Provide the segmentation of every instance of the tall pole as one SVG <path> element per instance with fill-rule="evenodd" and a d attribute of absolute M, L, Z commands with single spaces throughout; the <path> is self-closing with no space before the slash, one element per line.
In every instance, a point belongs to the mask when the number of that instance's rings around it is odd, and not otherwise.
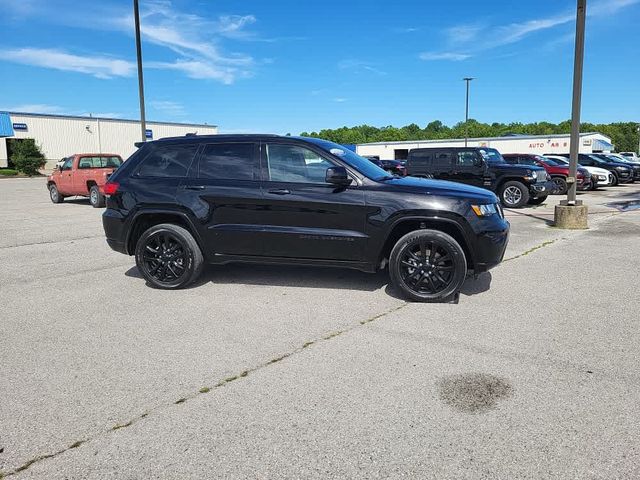
<path fill-rule="evenodd" d="M 638 152 L 639 157 L 640 155 L 640 124 L 637 128 L 637 130 L 639 137 Z"/>
<path fill-rule="evenodd" d="M 567 194 L 567 205 L 576 205 L 576 198 L 577 184 L 576 180 L 580 137 L 580 121 L 583 67 L 585 34 L 586 0 L 577 0 L 576 32 L 573 85 L 572 116 L 570 146 L 569 178 L 571 182 Z"/>
<path fill-rule="evenodd" d="M 144 86 L 142 62 L 142 54 L 141 43 L 140 28 L 139 9 L 138 0 L 133 0 L 134 11 L 135 33 L 136 42 L 137 64 L 139 91 L 140 112 L 141 126 L 141 138 L 143 142 L 146 141 L 146 123 L 145 114 L 144 91 Z"/>
<path fill-rule="evenodd" d="M 468 130 L 469 108 L 469 96 L 470 82 L 475 78 L 471 77 L 466 77 L 462 79 L 466 82 L 466 98 L 465 121 L 465 147 L 467 147 L 468 139 Z"/>

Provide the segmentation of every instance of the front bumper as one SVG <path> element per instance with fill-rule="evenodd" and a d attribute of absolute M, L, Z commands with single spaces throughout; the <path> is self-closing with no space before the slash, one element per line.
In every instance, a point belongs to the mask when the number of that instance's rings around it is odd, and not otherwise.
<path fill-rule="evenodd" d="M 533 184 L 529 184 L 529 192 L 531 198 L 536 198 L 545 197 L 551 194 L 555 186 L 552 180 L 548 180 L 550 181 L 531 183 Z"/>
<path fill-rule="evenodd" d="M 473 228 L 474 233 L 469 246 L 473 256 L 473 269 L 474 273 L 479 273 L 484 272 L 498 265 L 503 259 L 508 243 L 510 232 L 510 224 L 504 217 L 502 213 L 483 219 L 477 219 L 473 223 Z"/>

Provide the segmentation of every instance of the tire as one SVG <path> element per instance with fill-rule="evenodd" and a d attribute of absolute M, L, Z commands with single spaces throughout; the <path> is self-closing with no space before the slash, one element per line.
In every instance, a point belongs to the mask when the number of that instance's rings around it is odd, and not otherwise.
<path fill-rule="evenodd" d="M 95 208 L 101 208 L 105 206 L 105 195 L 101 194 L 98 185 L 92 185 L 89 190 L 89 197 L 91 205 Z"/>
<path fill-rule="evenodd" d="M 64 196 L 61 195 L 58 190 L 56 185 L 53 183 L 49 185 L 49 189 L 50 197 L 51 201 L 56 204 L 62 203 L 64 200 Z"/>
<path fill-rule="evenodd" d="M 521 208 L 529 202 L 530 195 L 526 186 L 522 183 L 518 181 L 509 181 L 504 184 L 500 190 L 500 197 L 502 205 L 508 208 Z"/>
<path fill-rule="evenodd" d="M 546 196 L 542 197 L 539 197 L 531 199 L 530 199 L 528 203 L 531 205 L 539 205 L 543 203 L 547 200 L 548 197 Z"/>
<path fill-rule="evenodd" d="M 598 189 L 599 188 L 598 183 L 598 182 L 596 179 L 595 182 L 592 178 L 592 181 L 590 191 L 594 191 Z"/>
<path fill-rule="evenodd" d="M 204 266 L 204 260 L 200 248 L 191 233 L 182 227 L 174 224 L 160 224 L 151 227 L 145 231 L 137 242 L 135 252 L 136 264 L 141 273 L 151 286 L 162 289 L 177 289 L 186 287 L 200 276 Z"/>
<path fill-rule="evenodd" d="M 554 188 L 552 192 L 552 194 L 557 195 L 564 195 L 566 194 L 568 190 L 568 186 L 566 181 L 567 180 L 562 177 L 552 177 L 552 180 L 554 184 Z"/>
<path fill-rule="evenodd" d="M 613 173 L 612 171 L 613 181 L 611 185 L 612 186 L 618 186 L 619 182 L 619 180 L 617 175 L 614 171 Z"/>
<path fill-rule="evenodd" d="M 436 230 L 421 229 L 411 232 L 400 238 L 393 248 L 390 256 L 389 269 L 391 284 L 405 297 L 410 300 L 420 302 L 436 302 L 445 301 L 458 292 L 465 280 L 467 271 L 467 261 L 463 250 L 456 240 L 447 234 Z"/>

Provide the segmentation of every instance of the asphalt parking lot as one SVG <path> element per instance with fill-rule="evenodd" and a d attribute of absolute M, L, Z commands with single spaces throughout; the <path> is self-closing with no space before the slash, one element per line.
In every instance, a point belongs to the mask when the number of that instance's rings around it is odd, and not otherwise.
<path fill-rule="evenodd" d="M 491 272 L 466 282 L 458 304 L 408 304 L 387 288 L 387 276 L 340 270 L 240 265 L 208 268 L 203 280 L 183 291 L 160 291 L 146 287 L 131 258 L 110 251 L 104 240 L 99 211 L 82 198 L 53 205 L 41 179 L 0 179 L 0 353 L 0 478 L 321 478 L 640 478 L 640 329 L 639 325 L 640 213 L 640 185 L 628 185 L 579 196 L 590 206 L 590 231 L 560 231 L 549 226 L 557 196 L 543 206 L 507 212 L 513 230 L 505 262 Z"/>

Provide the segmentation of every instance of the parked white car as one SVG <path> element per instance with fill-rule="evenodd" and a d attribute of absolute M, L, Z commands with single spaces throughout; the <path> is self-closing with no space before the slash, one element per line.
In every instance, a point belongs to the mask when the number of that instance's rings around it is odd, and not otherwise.
<path fill-rule="evenodd" d="M 619 155 L 626 157 L 627 159 L 632 161 L 633 162 L 640 162 L 640 157 L 634 152 L 619 152 Z"/>
<path fill-rule="evenodd" d="M 585 166 L 581 165 L 581 167 L 587 170 L 591 174 L 592 178 L 597 180 L 596 182 L 592 182 L 592 191 L 599 187 L 607 187 L 612 185 L 614 181 L 613 175 L 607 170 L 602 168 L 590 166 Z M 563 156 L 553 155 L 545 155 L 545 157 L 551 158 L 567 165 L 569 165 L 569 160 Z"/>

